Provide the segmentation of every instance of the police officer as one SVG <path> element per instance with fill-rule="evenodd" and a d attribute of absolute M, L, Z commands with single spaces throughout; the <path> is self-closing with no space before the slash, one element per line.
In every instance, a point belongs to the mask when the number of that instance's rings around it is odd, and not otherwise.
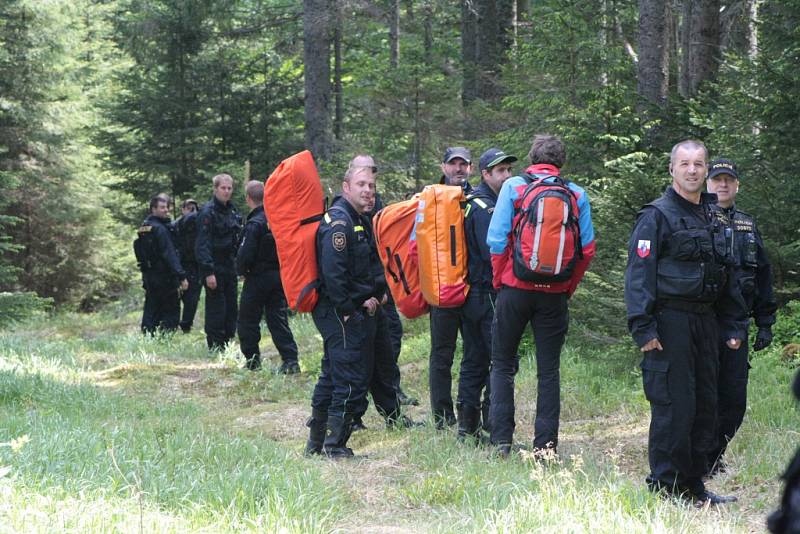
<path fill-rule="evenodd" d="M 255 371 L 261 367 L 260 351 L 259 346 L 261 317 L 265 316 L 268 329 L 282 360 L 279 372 L 283 374 L 292 374 L 300 372 L 297 346 L 288 325 L 287 306 L 280 278 L 278 256 L 274 238 L 268 227 L 263 205 L 264 187 L 263 183 L 253 180 L 246 184 L 246 201 L 251 210 L 247 217 L 243 237 L 236 259 L 237 273 L 244 278 L 238 318 L 238 331 L 241 350 L 246 359 L 245 368 Z"/>
<path fill-rule="evenodd" d="M 209 350 L 221 350 L 234 336 L 236 331 L 237 309 L 237 282 L 235 259 L 241 226 L 241 217 L 230 199 L 233 191 L 233 178 L 227 174 L 219 174 L 213 178 L 213 198 L 205 204 L 198 215 L 198 230 L 195 253 L 199 268 L 199 274 L 205 286 L 205 331 Z"/>
<path fill-rule="evenodd" d="M 462 319 L 461 307 L 445 308 L 430 306 L 430 323 L 431 349 L 429 361 L 429 379 L 431 410 L 436 427 L 440 429 L 456 424 L 451 392 L 452 384 L 452 368 L 459 330 L 465 343 Z M 463 147 L 449 147 L 445 151 L 441 165 L 443 175 L 440 180 L 441 184 L 461 186 L 466 195 L 473 190 L 468 180 L 471 170 L 471 156 L 469 150 Z"/>
<path fill-rule="evenodd" d="M 174 233 L 182 267 L 186 273 L 188 284 L 188 289 L 180 294 L 183 307 L 179 326 L 184 333 L 191 332 L 202 288 L 198 275 L 198 266 L 195 255 L 195 249 L 197 233 L 197 221 L 198 203 L 193 199 L 186 199 L 181 206 L 182 216 L 173 223 Z"/>
<path fill-rule="evenodd" d="M 364 214 L 375 200 L 375 176 L 362 167 L 350 167 L 345 174 L 342 197 L 335 200 L 321 222 L 317 234 L 317 258 L 320 276 L 320 299 L 312 314 L 315 324 L 323 338 L 324 348 L 320 375 L 312 396 L 312 415 L 308 422 L 310 433 L 306 449 L 307 454 L 323 453 L 332 458 L 350 457 L 354 454 L 346 445 L 350 435 L 353 415 L 365 411 L 369 372 L 369 362 L 372 357 L 376 327 L 376 314 L 383 294 L 375 283 L 375 273 L 380 267 L 372 251 L 370 225 Z"/>
<path fill-rule="evenodd" d="M 152 334 L 159 328 L 165 331 L 173 331 L 177 329 L 179 313 L 179 288 L 184 291 L 188 285 L 185 272 L 181 266 L 169 229 L 170 220 L 168 214 L 167 200 L 158 195 L 150 199 L 150 213 L 138 230 L 138 236 L 134 244 L 134 250 L 142 275 L 145 292 L 145 300 L 141 326 L 142 332 Z"/>
<path fill-rule="evenodd" d="M 716 495 L 705 488 L 702 477 L 706 472 L 708 455 L 716 444 L 715 427 L 717 398 L 718 342 L 721 335 L 730 349 L 737 350 L 744 336 L 744 308 L 727 282 L 726 264 L 730 259 L 724 228 L 714 212 L 716 197 L 702 191 L 707 171 L 707 149 L 700 141 L 686 140 L 673 146 L 669 166 L 672 182 L 663 195 L 640 211 L 631 236 L 625 282 L 625 296 L 629 330 L 644 356 L 641 364 L 645 394 L 652 408 L 648 445 L 650 472 L 647 481 L 650 490 L 692 501 L 697 505 L 731 502 L 735 497 Z"/>
<path fill-rule="evenodd" d="M 479 160 L 481 183 L 468 194 L 464 218 L 468 260 L 468 278 L 470 289 L 462 309 L 462 331 L 464 351 L 460 372 L 456 405 L 458 424 L 457 434 L 460 440 L 470 436 L 482 440 L 481 427 L 488 429 L 489 399 L 489 376 L 492 341 L 492 326 L 496 293 L 492 285 L 493 280 L 491 257 L 486 239 L 489 226 L 501 186 L 511 175 L 512 163 L 517 161 L 517 157 L 507 154 L 496 147 L 483 152 Z"/>
<path fill-rule="evenodd" d="M 395 320 L 399 323 L 399 318 L 389 295 L 383 267 L 380 261 L 372 227 L 372 215 L 383 206 L 377 193 L 365 213 L 369 226 L 371 254 L 375 257 L 369 263 L 375 267 L 374 275 L 377 292 L 383 295 L 380 300 L 381 304 L 376 312 L 376 331 L 372 359 L 368 362 L 369 374 L 369 391 L 376 409 L 385 419 L 388 428 L 416 426 L 414 422 L 400 413 L 401 402 L 399 385 L 400 373 L 398 362 L 400 341 L 392 338 L 397 335 Z M 362 168 L 364 173 L 371 173 L 374 177 L 378 174 L 374 159 L 368 155 L 357 155 L 349 164 L 349 169 Z M 364 412 L 355 413 L 351 429 L 355 431 L 366 429 L 362 420 Z M 390 307 L 394 312 L 394 318 L 389 313 Z M 400 324 L 400 336 L 402 336 L 402 328 Z"/>
<path fill-rule="evenodd" d="M 737 208 L 735 202 L 739 187 L 739 177 L 735 163 L 727 159 L 718 159 L 710 163 L 707 185 L 707 191 L 716 194 L 726 220 L 730 222 L 733 254 L 733 270 L 730 283 L 741 291 L 749 316 L 754 317 L 758 330 L 753 349 L 759 351 L 769 346 L 772 340 L 771 326 L 775 323 L 775 314 L 777 307 L 772 288 L 772 268 L 766 255 L 761 237 L 753 217 Z M 745 341 L 738 349 L 732 349 L 721 339 L 720 347 L 718 397 L 718 443 L 708 459 L 712 474 L 726 469 L 722 457 L 728 444 L 742 423 L 746 409 L 748 379 L 749 375 L 748 345 Z"/>

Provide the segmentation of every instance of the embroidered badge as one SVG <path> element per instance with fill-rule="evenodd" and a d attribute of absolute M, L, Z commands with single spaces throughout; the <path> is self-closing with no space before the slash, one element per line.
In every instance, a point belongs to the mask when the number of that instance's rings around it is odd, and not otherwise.
<path fill-rule="evenodd" d="M 646 258 L 650 253 L 651 248 L 651 244 L 650 240 L 638 240 L 637 251 L 638 256 L 642 258 Z"/>
<path fill-rule="evenodd" d="M 337 252 L 341 252 L 345 249 L 346 245 L 346 238 L 345 233 L 341 232 L 335 232 L 332 236 L 332 243 L 333 247 Z"/>

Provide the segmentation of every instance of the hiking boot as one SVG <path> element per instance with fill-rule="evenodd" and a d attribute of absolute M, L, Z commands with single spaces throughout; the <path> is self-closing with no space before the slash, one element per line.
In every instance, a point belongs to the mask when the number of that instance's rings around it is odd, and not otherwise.
<path fill-rule="evenodd" d="M 707 506 L 731 503 L 739 500 L 736 496 L 730 496 L 718 495 L 708 490 L 705 490 L 701 493 L 693 496 L 693 506 L 696 508 L 703 508 Z"/>
<path fill-rule="evenodd" d="M 309 429 L 309 438 L 306 445 L 304 454 L 307 456 L 321 454 L 325 437 L 327 414 L 316 410 L 312 410 L 312 416 L 307 420 L 306 425 Z"/>
<path fill-rule="evenodd" d="M 418 406 L 419 402 L 417 398 L 407 396 L 402 390 L 398 388 L 397 398 L 401 406 Z"/>
<path fill-rule="evenodd" d="M 297 374 L 301 372 L 298 362 L 294 361 L 290 361 L 286 362 L 283 362 L 279 368 L 277 373 L 288 375 L 293 374 Z"/>
<path fill-rule="evenodd" d="M 451 413 L 448 414 L 434 414 L 435 425 L 437 430 L 444 430 L 457 424 L 456 416 Z"/>
<path fill-rule="evenodd" d="M 386 417 L 386 428 L 391 430 L 392 429 L 408 429 L 417 427 L 424 426 L 424 423 L 414 421 L 410 418 L 404 415 L 397 417 Z"/>
<path fill-rule="evenodd" d="M 354 432 L 363 431 L 369 429 L 364 424 L 360 417 L 359 419 L 354 419 L 350 426 L 350 429 L 351 433 Z"/>
<path fill-rule="evenodd" d="M 260 356 L 257 354 L 252 356 L 246 357 L 246 362 L 243 368 L 252 371 L 256 371 L 261 369 L 262 367 Z"/>
<path fill-rule="evenodd" d="M 344 418 L 342 417 L 329 415 L 326 425 L 326 433 L 322 449 L 323 454 L 332 459 L 349 458 L 354 456 L 352 449 L 345 446 L 350 436 L 352 421 L 351 417 Z"/>
<path fill-rule="evenodd" d="M 512 448 L 512 444 L 499 444 L 494 446 L 493 455 L 499 459 L 504 460 L 508 459 L 511 454 Z"/>

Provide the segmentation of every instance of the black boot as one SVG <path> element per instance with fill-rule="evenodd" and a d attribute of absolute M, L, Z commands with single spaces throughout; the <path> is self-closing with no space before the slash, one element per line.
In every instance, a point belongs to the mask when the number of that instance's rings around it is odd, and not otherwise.
<path fill-rule="evenodd" d="M 322 453 L 323 444 L 325 437 L 327 414 L 317 410 L 312 410 L 312 416 L 307 420 L 306 425 L 310 430 L 308 439 L 305 450 L 305 455 L 308 456 Z"/>
<path fill-rule="evenodd" d="M 350 436 L 352 420 L 350 417 L 345 418 L 338 416 L 329 416 L 327 422 L 327 430 L 323 445 L 322 452 L 331 459 L 349 458 L 354 456 L 353 451 L 345 446 Z"/>
<path fill-rule="evenodd" d="M 458 423 L 457 434 L 458 440 L 463 442 L 470 438 L 476 440 L 478 444 L 484 443 L 488 442 L 482 431 L 480 418 L 481 418 L 480 412 L 477 408 L 464 406 L 457 406 L 458 416 Z"/>
<path fill-rule="evenodd" d="M 248 356 L 246 358 L 245 369 L 253 371 L 260 370 L 262 366 L 260 357 L 259 353 L 254 355 Z"/>
<path fill-rule="evenodd" d="M 401 405 L 408 406 L 418 406 L 420 402 L 416 398 L 408 396 L 402 389 L 398 387 L 397 390 L 397 396 L 399 401 Z"/>

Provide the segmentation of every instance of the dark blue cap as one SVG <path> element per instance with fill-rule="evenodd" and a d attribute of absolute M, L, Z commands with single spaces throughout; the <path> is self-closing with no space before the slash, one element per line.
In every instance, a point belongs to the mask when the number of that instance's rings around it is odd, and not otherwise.
<path fill-rule="evenodd" d="M 490 148 L 481 155 L 479 162 L 479 167 L 481 171 L 488 170 L 497 165 L 504 162 L 512 163 L 518 161 L 518 158 L 512 155 L 507 154 L 503 151 L 497 148 Z"/>
<path fill-rule="evenodd" d="M 738 180 L 739 177 L 735 163 L 728 159 L 718 159 L 711 162 L 709 165 L 708 179 L 709 179 L 722 174 L 727 174 Z"/>

